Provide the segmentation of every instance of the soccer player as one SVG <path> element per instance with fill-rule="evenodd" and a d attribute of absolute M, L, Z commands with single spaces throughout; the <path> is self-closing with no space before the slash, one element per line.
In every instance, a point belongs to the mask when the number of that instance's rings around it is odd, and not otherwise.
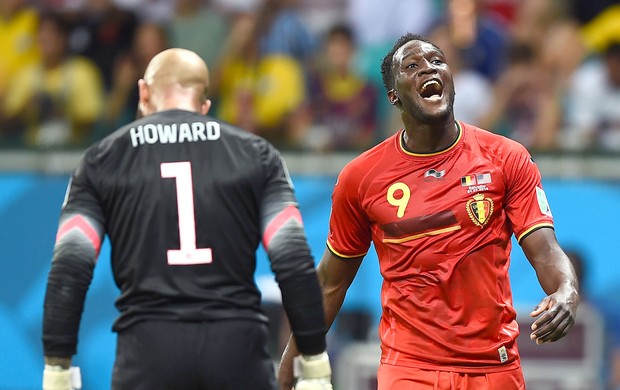
<path fill-rule="evenodd" d="M 333 193 L 327 248 L 318 267 L 328 324 L 332 323 L 343 302 L 347 291 L 372 241 L 377 252 L 382 276 L 382 315 L 379 327 L 382 354 L 378 374 L 378 390 L 417 389 L 508 390 L 525 388 L 516 341 L 519 331 L 513 306 L 508 271 L 513 233 L 537 274 L 539 282 L 547 295 L 530 314 L 537 318 L 530 337 L 538 344 L 556 341 L 565 335 L 573 325 L 579 299 L 577 279 L 569 260 L 557 243 L 552 216 L 536 165 L 525 148 L 512 140 L 455 120 L 453 114 L 455 92 L 451 72 L 440 49 L 420 36 L 408 34 L 399 39 L 383 60 L 381 68 L 388 99 L 401 113 L 403 129 L 349 163 L 340 174 Z M 291 358 L 298 352 L 292 339 L 283 353 L 279 376 L 282 389 L 289 389 L 293 383 Z"/>
<path fill-rule="evenodd" d="M 322 296 L 291 182 L 280 154 L 266 140 L 206 116 L 212 102 L 207 98 L 208 68 L 196 53 L 181 49 L 168 49 L 154 56 L 139 83 L 139 118 L 87 149 L 72 176 L 62 210 L 45 296 L 43 330 L 45 362 L 43 389 L 65 390 L 71 388 L 70 364 L 76 351 L 79 324 L 85 298 L 105 233 L 111 241 L 113 274 L 121 295 L 115 303 L 120 313 L 112 328 L 119 333 L 112 382 L 112 389 L 276 389 L 275 370 L 266 347 L 267 322 L 260 308 L 260 294 L 254 281 L 255 252 L 261 240 L 269 256 L 296 341 L 303 356 L 300 361 L 306 389 L 331 389 L 329 360 L 325 352 L 325 324 Z"/>

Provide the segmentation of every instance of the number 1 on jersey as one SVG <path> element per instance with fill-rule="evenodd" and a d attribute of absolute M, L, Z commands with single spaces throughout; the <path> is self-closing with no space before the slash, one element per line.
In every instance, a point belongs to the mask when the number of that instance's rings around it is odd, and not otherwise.
<path fill-rule="evenodd" d="M 207 264 L 212 262 L 212 252 L 211 248 L 196 248 L 196 232 L 194 200 L 191 163 L 185 162 L 161 163 L 161 178 L 176 178 L 177 203 L 179 222 L 180 249 L 168 249 L 167 254 L 168 265 L 188 265 Z"/>

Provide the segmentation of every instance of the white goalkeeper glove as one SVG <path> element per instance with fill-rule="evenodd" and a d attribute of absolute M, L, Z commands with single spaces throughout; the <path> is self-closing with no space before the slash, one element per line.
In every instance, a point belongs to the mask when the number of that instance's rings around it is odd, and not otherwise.
<path fill-rule="evenodd" d="M 43 390 L 79 390 L 82 388 L 81 375 L 79 367 L 73 367 L 66 369 L 60 366 L 55 366 L 46 364 L 43 373 L 43 382 L 42 386 Z"/>
<path fill-rule="evenodd" d="M 331 368 L 328 355 L 325 351 L 321 354 L 317 355 L 301 355 L 296 357 L 294 367 L 295 375 L 298 379 L 294 388 L 296 390 L 333 390 L 331 382 Z"/>

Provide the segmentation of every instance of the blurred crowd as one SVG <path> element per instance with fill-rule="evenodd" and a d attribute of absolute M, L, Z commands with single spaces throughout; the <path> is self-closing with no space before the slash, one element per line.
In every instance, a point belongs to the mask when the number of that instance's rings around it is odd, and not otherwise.
<path fill-rule="evenodd" d="M 380 61 L 396 39 L 406 31 L 425 35 L 442 48 L 454 73 L 456 88 L 455 118 L 516 139 L 533 151 L 573 151 L 620 152 L 620 2 L 609 0 L 249 0 L 1 0 L 0 5 L 0 147 L 82 148 L 136 118 L 137 82 L 152 56 L 167 47 L 191 48 L 205 59 L 211 71 L 210 97 L 214 104 L 211 114 L 267 138 L 281 149 L 319 152 L 364 150 L 398 130 L 397 111 L 387 103 L 379 70 Z"/>

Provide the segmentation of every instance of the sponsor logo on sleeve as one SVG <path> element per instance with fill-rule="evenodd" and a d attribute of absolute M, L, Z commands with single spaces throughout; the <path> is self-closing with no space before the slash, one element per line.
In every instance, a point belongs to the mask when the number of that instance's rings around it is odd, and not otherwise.
<path fill-rule="evenodd" d="M 548 201 L 545 193 L 543 189 L 539 187 L 536 187 L 536 193 L 539 207 L 541 212 L 546 215 L 551 217 L 552 215 Z"/>

